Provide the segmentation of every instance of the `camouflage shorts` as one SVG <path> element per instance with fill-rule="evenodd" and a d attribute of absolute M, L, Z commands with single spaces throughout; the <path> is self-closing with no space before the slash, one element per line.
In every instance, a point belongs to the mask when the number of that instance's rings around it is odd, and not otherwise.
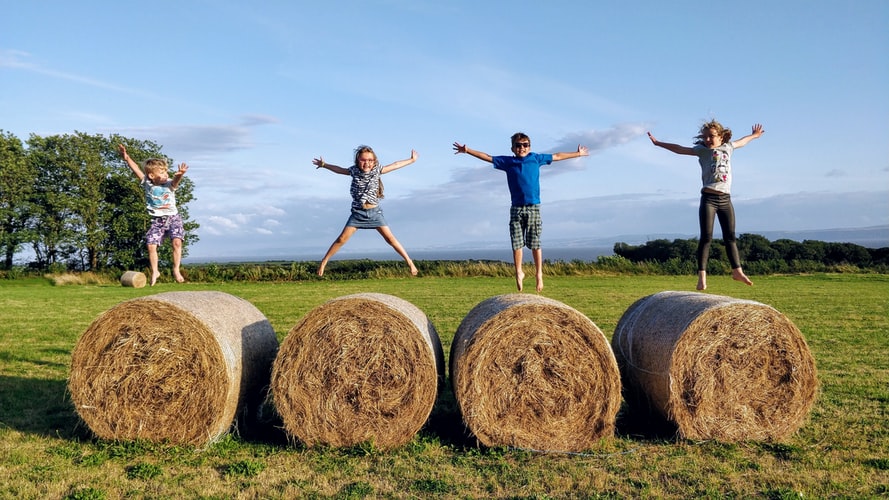
<path fill-rule="evenodd" d="M 148 245 L 161 245 L 165 236 L 171 239 L 183 239 L 184 235 L 184 227 L 180 214 L 152 217 L 150 225 L 145 238 Z"/>

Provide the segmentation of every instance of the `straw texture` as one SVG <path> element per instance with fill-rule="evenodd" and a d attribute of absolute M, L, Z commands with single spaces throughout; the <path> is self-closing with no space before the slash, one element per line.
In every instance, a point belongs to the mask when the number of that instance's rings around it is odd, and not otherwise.
<path fill-rule="evenodd" d="M 599 328 L 583 314 L 560 302 L 531 294 L 507 294 L 485 300 L 472 309 L 459 326 L 451 348 L 450 363 L 451 382 L 465 425 L 485 446 L 507 446 L 545 451 L 574 452 L 589 449 L 601 438 L 613 436 L 615 419 L 621 403 L 620 374 L 610 346 Z"/>
<path fill-rule="evenodd" d="M 69 390 L 77 412 L 94 434 L 103 439 L 164 441 L 200 446 L 210 443 L 228 431 L 247 398 L 268 385 L 271 367 L 278 345 L 275 333 L 267 319 L 249 302 L 222 292 L 169 292 L 126 301 L 100 315 L 81 336 L 72 354 Z"/>
<path fill-rule="evenodd" d="M 634 410 L 649 408 L 675 424 L 681 437 L 692 439 L 715 439 L 724 441 L 757 440 L 774 441 L 787 438 L 802 426 L 816 398 L 818 386 L 815 362 L 801 333 L 789 319 L 773 308 L 757 302 L 701 293 L 666 291 L 645 297 L 632 304 L 620 319 L 612 340 L 612 345 L 622 373 L 627 401 Z"/>

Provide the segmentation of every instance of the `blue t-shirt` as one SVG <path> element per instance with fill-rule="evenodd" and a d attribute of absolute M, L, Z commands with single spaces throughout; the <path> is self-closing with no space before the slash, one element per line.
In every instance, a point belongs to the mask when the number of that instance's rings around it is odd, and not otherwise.
<path fill-rule="evenodd" d="M 551 164 L 553 160 L 552 154 L 540 154 L 531 152 L 524 157 L 510 156 L 496 156 L 492 158 L 494 168 L 506 172 L 512 206 L 519 206 L 540 204 L 540 192 L 539 175 L 541 166 Z"/>

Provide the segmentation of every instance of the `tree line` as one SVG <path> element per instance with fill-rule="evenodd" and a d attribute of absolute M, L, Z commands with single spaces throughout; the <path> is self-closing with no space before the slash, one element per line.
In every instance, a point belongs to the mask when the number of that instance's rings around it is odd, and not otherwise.
<path fill-rule="evenodd" d="M 889 271 L 889 247 L 879 248 L 869 248 L 852 243 L 841 243 L 807 240 L 800 242 L 788 239 L 770 240 L 758 234 L 743 234 L 738 237 L 737 242 L 745 270 L 758 274 L 793 272 L 815 272 L 847 267 L 884 272 Z M 695 273 L 697 264 L 696 253 L 698 239 L 656 239 L 637 246 L 621 242 L 614 244 L 613 251 L 615 255 L 636 263 L 647 262 L 656 264 L 668 272 Z M 728 271 L 728 260 L 721 240 L 715 240 L 710 249 L 710 258 L 708 264 L 708 273 L 721 274 Z"/>
<path fill-rule="evenodd" d="M 16 253 L 30 249 L 34 260 L 27 263 L 29 268 L 44 271 L 102 271 L 116 269 L 141 269 L 149 264 L 144 238 L 150 219 L 145 207 L 144 195 L 138 182 L 117 151 L 118 144 L 124 144 L 132 157 L 141 162 L 150 157 L 165 158 L 170 166 L 175 163 L 161 152 L 161 146 L 153 142 L 114 135 L 92 135 L 80 132 L 42 137 L 33 133 L 25 142 L 8 132 L 0 130 L 0 269 L 11 270 Z M 188 203 L 194 199 L 192 181 L 186 176 L 176 191 L 177 206 L 184 222 L 183 256 L 187 255 L 188 244 L 198 241 L 196 231 L 199 225 L 188 217 Z M 170 245 L 160 245 L 159 259 L 169 262 L 171 255 Z"/>

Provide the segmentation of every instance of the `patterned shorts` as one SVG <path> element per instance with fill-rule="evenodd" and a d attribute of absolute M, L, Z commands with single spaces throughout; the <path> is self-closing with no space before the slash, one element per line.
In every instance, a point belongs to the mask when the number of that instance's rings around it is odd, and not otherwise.
<path fill-rule="evenodd" d="M 151 217 L 151 221 L 150 226 L 146 234 L 146 243 L 150 245 L 161 245 L 165 236 L 171 239 L 184 239 L 184 227 L 180 214 L 173 214 L 175 215 Z"/>
<path fill-rule="evenodd" d="M 540 237 L 542 230 L 542 223 L 540 213 L 540 205 L 526 205 L 522 206 L 512 206 L 510 209 L 510 220 L 509 224 L 512 246 L 513 250 L 517 250 L 525 246 L 533 250 L 540 248 Z"/>

